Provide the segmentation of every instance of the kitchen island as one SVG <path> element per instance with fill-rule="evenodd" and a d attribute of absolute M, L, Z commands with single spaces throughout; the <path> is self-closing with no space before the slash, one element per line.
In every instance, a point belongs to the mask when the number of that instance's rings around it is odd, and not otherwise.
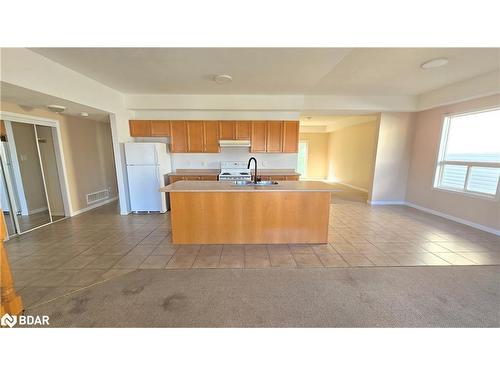
<path fill-rule="evenodd" d="M 275 185 L 260 186 L 250 185 L 246 186 L 236 185 L 231 182 L 209 181 L 179 181 L 162 188 L 161 191 L 170 193 L 172 232 L 172 240 L 174 244 L 273 244 L 296 243 L 328 243 L 329 213 L 331 194 L 335 189 L 327 183 L 308 181 L 280 181 Z"/>

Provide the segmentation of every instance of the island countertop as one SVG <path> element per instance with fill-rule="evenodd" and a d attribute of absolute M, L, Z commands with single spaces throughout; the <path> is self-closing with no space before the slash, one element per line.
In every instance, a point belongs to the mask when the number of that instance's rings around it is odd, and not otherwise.
<path fill-rule="evenodd" d="M 339 190 L 334 188 L 333 185 L 324 182 L 314 181 L 279 181 L 279 183 L 275 185 L 252 186 L 236 185 L 231 182 L 221 181 L 177 181 L 160 189 L 160 191 L 173 193 L 178 192 L 246 192 L 250 193 L 255 192 L 334 192 Z"/>

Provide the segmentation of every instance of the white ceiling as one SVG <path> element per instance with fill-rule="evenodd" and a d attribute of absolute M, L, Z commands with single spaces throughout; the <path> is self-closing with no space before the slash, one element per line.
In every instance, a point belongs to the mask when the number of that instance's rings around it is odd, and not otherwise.
<path fill-rule="evenodd" d="M 38 48 L 33 51 L 125 94 L 287 94 L 362 95 L 384 96 L 397 95 L 418 95 L 457 82 L 500 69 L 500 48 L 360 48 L 351 49 L 339 48 Z M 449 65 L 431 70 L 420 69 L 421 62 L 438 57 L 448 57 Z M 233 82 L 226 85 L 213 83 L 212 78 L 214 74 L 228 74 L 233 76 Z"/>
<path fill-rule="evenodd" d="M 0 98 L 2 102 L 8 102 L 29 108 L 38 108 L 47 110 L 46 106 L 52 104 L 61 105 L 66 107 L 66 110 L 61 114 L 65 115 L 80 116 L 80 112 L 88 112 L 90 120 L 91 119 L 104 122 L 109 122 L 109 114 L 105 112 L 86 106 L 66 100 L 58 98 L 38 92 L 13 85 L 4 82 L 0 82 Z"/>

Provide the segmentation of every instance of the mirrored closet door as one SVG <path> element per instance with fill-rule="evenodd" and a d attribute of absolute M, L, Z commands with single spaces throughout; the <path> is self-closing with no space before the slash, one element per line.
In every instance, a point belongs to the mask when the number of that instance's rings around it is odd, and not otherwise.
<path fill-rule="evenodd" d="M 2 124 L 1 147 L 0 153 L 2 168 L 2 175 L 0 179 L 0 190 L 2 207 L 6 220 L 10 236 L 23 233 L 64 218 L 65 214 L 56 145 L 56 131 L 55 127 L 3 120 Z"/>

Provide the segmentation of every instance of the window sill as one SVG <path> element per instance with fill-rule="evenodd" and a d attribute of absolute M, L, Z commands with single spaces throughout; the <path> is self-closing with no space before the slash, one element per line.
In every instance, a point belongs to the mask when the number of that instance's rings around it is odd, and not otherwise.
<path fill-rule="evenodd" d="M 497 201 L 499 200 L 497 196 L 494 196 L 485 194 L 477 193 L 466 191 L 455 190 L 438 187 L 433 187 L 432 190 L 448 193 L 456 194 L 472 198 L 477 198 L 492 201 Z"/>

